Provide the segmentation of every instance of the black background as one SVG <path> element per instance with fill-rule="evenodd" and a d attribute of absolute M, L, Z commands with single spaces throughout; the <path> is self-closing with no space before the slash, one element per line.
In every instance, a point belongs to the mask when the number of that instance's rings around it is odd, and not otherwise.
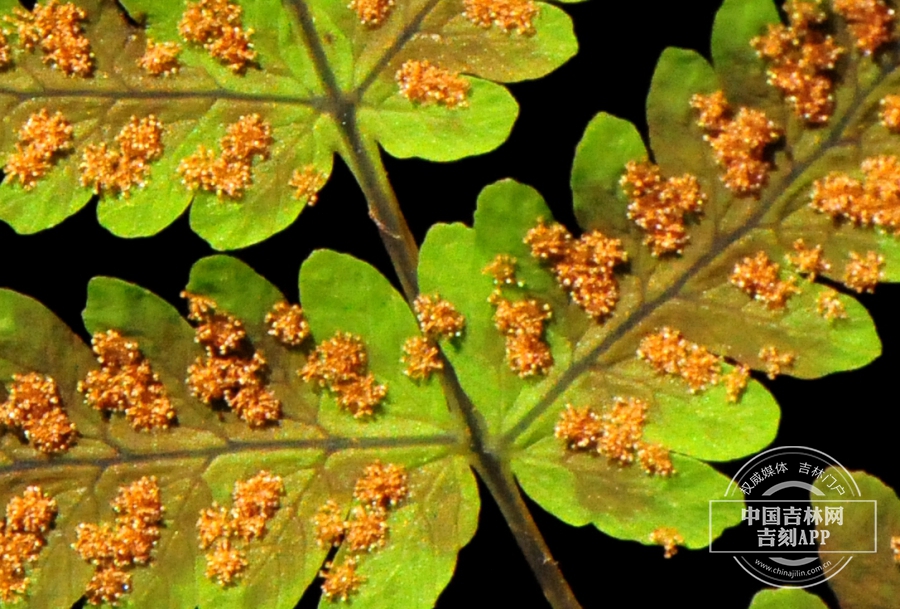
<path fill-rule="evenodd" d="M 433 222 L 471 221 L 479 189 L 492 182 L 510 176 L 539 189 L 559 219 L 575 231 L 568 182 L 574 149 L 590 117 L 601 110 L 629 119 L 645 133 L 644 104 L 655 62 L 665 46 L 690 47 L 709 57 L 709 38 L 718 0 L 619 2 L 598 1 L 565 7 L 573 18 L 582 49 L 577 57 L 546 79 L 510 86 L 522 109 L 510 141 L 491 154 L 450 164 L 385 160 L 401 205 L 419 243 Z M 186 216 L 152 239 L 115 239 L 97 223 L 93 204 L 57 227 L 34 236 L 20 236 L 0 225 L 0 284 L 37 298 L 84 335 L 79 315 L 85 303 L 87 280 L 96 275 L 110 275 L 140 284 L 176 304 L 194 262 L 213 250 L 190 231 Z M 884 345 L 884 355 L 865 369 L 812 381 L 783 378 L 766 383 L 780 401 L 783 417 L 776 445 L 804 444 L 829 453 L 851 469 L 864 469 L 896 488 L 900 482 L 897 467 L 896 365 L 900 359 L 900 326 L 894 321 L 900 298 L 900 286 L 880 286 L 875 294 L 859 297 L 874 318 Z M 613 539 L 591 527 L 570 528 L 531 503 L 533 514 L 583 607 L 684 605 L 725 609 L 747 607 L 754 592 L 762 587 L 728 558 L 700 551 L 682 551 L 671 560 L 663 560 L 661 548 Z M 306 210 L 292 227 L 263 243 L 235 254 L 278 285 L 290 299 L 296 300 L 298 267 L 313 249 L 326 247 L 353 254 L 379 267 L 390 279 L 394 276 L 362 197 L 347 168 L 339 160 L 317 206 Z M 456 575 L 438 602 L 439 609 L 507 606 L 528 609 L 548 606 L 495 506 L 483 488 L 481 519 L 477 536 L 460 554 Z M 827 586 L 813 588 L 836 608 Z M 721 464 L 720 469 L 730 476 L 741 463 Z M 314 589 L 300 606 L 315 607 Z"/>

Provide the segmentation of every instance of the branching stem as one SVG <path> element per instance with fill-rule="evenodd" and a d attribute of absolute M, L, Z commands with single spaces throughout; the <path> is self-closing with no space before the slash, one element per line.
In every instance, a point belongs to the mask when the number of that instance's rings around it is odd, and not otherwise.
<path fill-rule="evenodd" d="M 302 36 L 311 54 L 314 66 L 326 92 L 328 111 L 334 118 L 344 141 L 345 157 L 367 200 L 370 215 L 377 226 L 407 299 L 411 304 L 418 293 L 417 273 L 418 261 L 418 247 L 402 212 L 384 167 L 376 144 L 362 135 L 358 128 L 355 103 L 359 94 L 349 95 L 342 90 L 328 64 L 325 50 L 316 30 L 313 18 L 303 0 L 288 0 L 298 18 Z M 530 513 L 508 468 L 486 442 L 487 435 L 473 405 L 461 387 L 450 363 L 446 362 L 441 381 L 451 410 L 459 417 L 468 445 L 471 465 L 481 477 L 497 503 L 517 542 L 553 609 L 581 609 L 579 604 L 560 570 Z M 427 8 L 417 18 L 417 24 L 431 8 Z M 410 37 L 416 25 L 403 34 Z"/>
<path fill-rule="evenodd" d="M 532 517 L 508 468 L 485 441 L 487 436 L 475 408 L 463 390 L 450 363 L 445 361 L 444 372 L 440 375 L 443 389 L 452 409 L 460 418 L 467 438 L 471 464 L 490 491 L 551 606 L 555 609 L 581 609 L 579 604 L 558 566 Z M 348 121 L 342 128 L 350 148 L 352 167 L 368 201 L 373 218 L 382 230 L 382 236 L 410 303 L 416 294 L 416 274 L 418 251 L 396 199 L 378 153 L 374 146 L 367 146 L 362 142 L 354 123 Z M 402 237 L 385 236 L 385 227 Z"/>

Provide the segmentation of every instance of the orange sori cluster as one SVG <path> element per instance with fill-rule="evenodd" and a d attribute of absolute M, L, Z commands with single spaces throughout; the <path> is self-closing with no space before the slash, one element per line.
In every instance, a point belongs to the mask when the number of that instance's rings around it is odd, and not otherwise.
<path fill-rule="evenodd" d="M 338 599 L 345 602 L 349 600 L 351 595 L 358 591 L 359 587 L 365 582 L 365 577 L 356 573 L 358 562 L 356 557 L 351 557 L 338 565 L 334 565 L 333 561 L 326 562 L 319 574 L 324 580 L 321 588 L 323 597 L 330 601 Z"/>
<path fill-rule="evenodd" d="M 505 254 L 498 254 L 489 264 L 482 269 L 482 274 L 489 275 L 493 277 L 494 284 L 498 286 L 511 286 L 524 287 L 524 281 L 518 280 L 516 276 L 517 270 L 517 259 L 511 255 Z"/>
<path fill-rule="evenodd" d="M 382 464 L 380 459 L 365 467 L 361 477 L 357 480 L 354 491 L 354 497 L 359 504 L 350 510 L 351 517 L 346 522 L 342 517 L 342 510 L 336 501 L 329 499 L 319 510 L 313 519 L 317 543 L 323 549 L 340 546 L 343 542 L 352 556 L 340 565 L 335 566 L 329 561 L 319 575 L 324 579 L 322 586 L 323 596 L 329 600 L 340 599 L 346 601 L 365 580 L 355 573 L 361 554 L 371 552 L 385 546 L 387 542 L 389 511 L 404 501 L 409 496 L 408 473 L 402 465 L 392 464 Z"/>
<path fill-rule="evenodd" d="M 10 66 L 12 62 L 12 50 L 8 42 L 6 35 L 0 29 L 0 70 L 4 70 Z"/>
<path fill-rule="evenodd" d="M 308 165 L 300 169 L 296 169 L 293 173 L 288 185 L 295 189 L 293 197 L 298 200 L 305 198 L 308 205 L 313 206 L 318 202 L 318 193 L 325 185 L 327 178 L 325 174 L 317 169 L 314 165 Z"/>
<path fill-rule="evenodd" d="M 865 179 L 861 181 L 843 173 L 833 172 L 814 183 L 811 193 L 810 207 L 837 220 L 842 219 L 860 226 L 876 226 L 900 233 L 900 159 L 892 154 L 866 158 L 859 166 Z"/>
<path fill-rule="evenodd" d="M 856 46 L 865 54 L 871 54 L 893 39 L 893 26 L 895 11 L 888 6 L 884 0 L 833 0 L 834 11 L 847 20 L 849 29 L 856 41 Z"/>
<path fill-rule="evenodd" d="M 236 74 L 244 73 L 247 67 L 256 60 L 257 54 L 249 37 L 254 33 L 253 29 L 244 29 L 242 25 L 242 16 L 243 10 L 241 6 L 228 0 L 199 0 L 195 2 L 188 2 L 178 26 L 179 32 L 185 41 L 202 45 L 210 55 Z"/>
<path fill-rule="evenodd" d="M 451 339 L 461 337 L 465 326 L 465 317 L 457 311 L 453 304 L 436 294 L 428 295 L 421 294 L 415 298 L 413 305 L 421 330 L 427 337 L 435 339 L 442 338 Z"/>
<path fill-rule="evenodd" d="M 362 418 L 373 415 L 376 407 L 382 402 L 387 392 L 387 386 L 376 384 L 374 375 L 367 371 L 367 356 L 361 339 L 349 333 L 336 333 L 334 337 L 319 344 L 299 373 L 306 382 L 316 382 L 322 387 L 327 387 L 335 396 L 339 406 L 347 410 L 356 418 Z"/>
<path fill-rule="evenodd" d="M 677 330 L 669 327 L 664 327 L 642 339 L 637 352 L 638 358 L 648 362 L 658 372 L 681 377 L 688 385 L 691 393 L 695 393 L 717 383 L 721 370 L 721 358 L 700 345 L 689 341 Z"/>
<path fill-rule="evenodd" d="M 77 435 L 76 427 L 71 421 L 62 406 L 57 384 L 51 377 L 32 372 L 25 374 L 14 374 L 12 383 L 7 386 L 8 397 L 0 406 L 0 421 L 8 428 L 21 431 L 34 449 L 46 454 L 54 454 L 67 451 L 75 442 Z"/>
<path fill-rule="evenodd" d="M 464 0 L 465 9 L 463 15 L 471 22 L 477 26 L 484 28 L 490 28 L 493 24 L 505 32 L 515 31 L 520 35 L 531 35 L 535 34 L 534 21 L 540 13 L 538 5 L 530 0 Z"/>
<path fill-rule="evenodd" d="M 883 126 L 892 132 L 896 133 L 900 132 L 900 95 L 889 94 L 885 96 L 880 102 L 881 109 L 879 116 Z"/>
<path fill-rule="evenodd" d="M 900 536 L 892 536 L 890 540 L 890 545 L 892 556 L 894 562 L 900 564 Z"/>
<path fill-rule="evenodd" d="M 160 158 L 163 152 L 162 139 L 163 124 L 153 115 L 139 119 L 133 115 L 115 138 L 119 150 L 110 150 L 105 142 L 86 146 L 83 151 L 79 168 L 81 172 L 80 182 L 82 186 L 92 188 L 95 194 L 110 192 L 128 197 L 132 187 L 144 187 L 150 171 L 150 163 Z"/>
<path fill-rule="evenodd" d="M 201 511 L 197 524 L 199 547 L 205 551 L 214 545 L 212 551 L 206 554 L 207 566 L 205 576 L 223 586 L 232 584 L 248 566 L 246 552 L 235 545 L 239 540 L 246 544 L 265 536 L 267 524 L 280 508 L 280 497 L 285 494 L 282 478 L 267 471 L 261 471 L 249 479 L 235 483 L 232 495 L 232 506 L 230 510 L 214 502 L 211 507 Z"/>
<path fill-rule="evenodd" d="M 470 87 L 469 81 L 455 73 L 431 64 L 428 60 L 408 60 L 402 64 L 395 76 L 401 95 L 412 102 L 424 105 L 437 104 L 452 108 L 468 106 L 467 97 Z"/>
<path fill-rule="evenodd" d="M 188 369 L 187 384 L 192 394 L 206 404 L 224 403 L 251 427 L 258 428 L 278 421 L 281 417 L 281 403 L 270 390 L 265 387 L 265 360 L 259 351 L 254 351 L 249 344 L 242 322 L 233 316 L 216 311 L 217 305 L 213 300 L 203 296 L 182 292 L 182 297 L 188 299 L 189 319 L 197 324 L 195 340 L 205 348 L 206 355 L 197 359 Z"/>
<path fill-rule="evenodd" d="M 742 290 L 771 309 L 781 309 L 785 307 L 788 299 L 793 295 L 801 292 L 797 286 L 795 277 L 790 277 L 786 280 L 780 280 L 780 265 L 772 261 L 765 251 L 758 251 L 754 257 L 744 257 L 740 262 L 736 264 L 729 278 L 730 283 Z"/>
<path fill-rule="evenodd" d="M 269 327 L 268 334 L 274 337 L 284 345 L 294 347 L 301 345 L 310 334 L 309 325 L 304 316 L 302 308 L 296 304 L 291 304 L 283 301 L 275 304 L 272 309 L 265 317 L 265 322 Z"/>
<path fill-rule="evenodd" d="M 356 12 L 361 24 L 370 27 L 379 27 L 389 15 L 392 9 L 395 4 L 394 0 L 352 0 L 347 7 Z"/>
<path fill-rule="evenodd" d="M 424 380 L 429 378 L 432 372 L 442 370 L 443 364 L 437 346 L 428 338 L 421 336 L 414 336 L 406 340 L 402 348 L 403 354 L 400 361 L 406 366 L 404 372 L 410 378 L 416 380 Z"/>
<path fill-rule="evenodd" d="M 829 72 L 834 70 L 836 62 L 845 51 L 833 41 L 832 37 L 821 32 L 817 27 L 824 23 L 828 16 L 818 3 L 805 0 L 789 0 L 785 7 L 790 25 L 770 24 L 766 35 L 755 38 L 750 42 L 759 55 L 769 61 L 768 82 L 782 92 L 797 115 L 812 124 L 823 124 L 831 117 L 834 107 L 832 91 L 834 84 Z"/>
<path fill-rule="evenodd" d="M 701 213 L 705 198 L 695 176 L 688 174 L 663 180 L 659 167 L 647 161 L 640 162 L 631 161 L 626 164 L 626 170 L 619 183 L 630 200 L 626 216 L 646 233 L 644 244 L 650 247 L 653 257 L 675 252 L 680 254 L 690 239 L 686 232 L 685 215 Z"/>
<path fill-rule="evenodd" d="M 35 4 L 31 11 L 15 8 L 13 16 L 3 18 L 16 27 L 19 44 L 29 51 L 40 48 L 43 53 L 43 62 L 60 70 L 68 76 L 88 77 L 92 73 L 94 66 L 90 42 L 84 34 L 81 23 L 87 19 L 86 12 L 72 3 L 61 4 L 55 0 L 49 0 L 45 5 Z"/>
<path fill-rule="evenodd" d="M 135 430 L 144 431 L 169 428 L 173 424 L 176 414 L 166 391 L 150 364 L 143 356 L 136 342 L 126 339 L 116 330 L 109 330 L 104 333 L 96 333 L 92 338 L 92 348 L 102 369 L 88 372 L 86 378 L 78 383 L 78 391 L 83 393 L 87 404 L 104 413 L 123 412 Z"/>
<path fill-rule="evenodd" d="M 239 121 L 228 126 L 226 134 L 220 141 L 221 153 L 218 157 L 215 152 L 201 145 L 196 153 L 183 159 L 176 170 L 182 177 L 182 183 L 190 190 L 202 189 L 211 192 L 215 191 L 218 197 L 242 198 L 244 191 L 253 183 L 252 164 L 255 157 L 268 158 L 272 143 L 271 126 L 257 114 L 240 116 Z"/>
<path fill-rule="evenodd" d="M 767 377 L 773 380 L 783 372 L 784 368 L 792 367 L 796 359 L 796 355 L 789 352 L 782 353 L 774 346 L 765 346 L 760 351 L 758 357 L 765 364 Z"/>
<path fill-rule="evenodd" d="M 732 371 L 723 377 L 723 381 L 726 389 L 727 400 L 732 403 L 737 403 L 740 399 L 748 384 L 750 377 L 750 371 L 749 367 L 743 364 L 736 364 Z"/>
<path fill-rule="evenodd" d="M 838 294 L 835 290 L 828 288 L 824 288 L 817 297 L 817 313 L 829 321 L 833 321 L 837 319 L 846 319 L 848 316 L 846 309 Z"/>
<path fill-rule="evenodd" d="M 850 261 L 846 264 L 843 280 L 844 284 L 858 293 L 866 292 L 873 293 L 878 282 L 882 281 L 884 276 L 882 269 L 884 262 L 883 256 L 873 251 L 868 251 L 864 257 L 856 252 L 849 252 Z"/>
<path fill-rule="evenodd" d="M 488 301 L 496 307 L 493 319 L 496 327 L 505 338 L 505 353 L 508 366 L 521 378 L 547 373 L 554 363 L 550 347 L 544 338 L 545 325 L 553 315 L 549 305 L 533 299 L 513 301 L 504 298 L 499 291 L 494 291 Z"/>
<path fill-rule="evenodd" d="M 600 320 L 611 313 L 619 299 L 619 288 L 614 273 L 614 268 L 628 259 L 620 240 L 606 237 L 598 231 L 589 231 L 576 240 L 561 224 L 556 223 L 546 226 L 541 218 L 536 227 L 529 230 L 523 242 L 530 246 L 532 255 L 542 261 L 549 264 L 560 286 L 569 293 L 573 301 L 594 319 Z"/>
<path fill-rule="evenodd" d="M 648 404 L 642 400 L 631 398 L 626 399 L 617 397 L 613 401 L 612 407 L 602 414 L 598 414 L 589 407 L 578 409 L 569 404 L 561 414 L 555 428 L 555 437 L 563 440 L 568 450 L 594 451 L 623 466 L 633 463 L 636 456 L 644 473 L 666 477 L 675 473 L 668 450 L 660 445 L 647 443 L 642 440 Z"/>
<path fill-rule="evenodd" d="M 665 527 L 661 527 L 656 529 L 650 534 L 649 538 L 652 543 L 663 546 L 664 550 L 664 558 L 668 559 L 674 556 L 677 552 L 677 545 L 684 545 L 684 539 L 675 528 Z"/>
<path fill-rule="evenodd" d="M 8 180 L 17 179 L 26 191 L 33 189 L 39 179 L 48 173 L 54 160 L 61 153 L 72 149 L 73 127 L 58 110 L 52 117 L 46 108 L 45 108 L 32 114 L 19 130 L 16 151 L 9 156 L 3 169 Z"/>
<path fill-rule="evenodd" d="M 17 603 L 27 591 L 30 581 L 26 569 L 27 565 L 35 563 L 47 542 L 44 534 L 52 525 L 57 514 L 57 503 L 37 486 L 28 486 L 21 496 L 12 497 L 6 507 L 6 517 L 0 526 L 0 552 L 2 556 L 0 563 L 0 600 L 4 603 Z"/>
<path fill-rule="evenodd" d="M 801 237 L 793 242 L 792 247 L 795 253 L 786 255 L 786 260 L 796 268 L 798 273 L 806 275 L 809 281 L 814 281 L 818 274 L 828 272 L 831 268 L 830 263 L 825 260 L 823 256 L 823 248 L 820 244 L 811 248 L 806 246 L 805 242 Z"/>
<path fill-rule="evenodd" d="M 725 169 L 721 178 L 726 187 L 739 196 L 757 194 L 765 185 L 771 165 L 764 157 L 768 146 L 781 138 L 781 132 L 763 111 L 744 107 L 734 113 L 728 105 L 721 90 L 709 95 L 694 94 L 690 105 L 699 111 L 698 125 L 707 132 L 704 138 L 712 147 L 717 163 Z"/>
<path fill-rule="evenodd" d="M 111 504 L 116 514 L 114 524 L 105 523 L 101 524 L 81 523 L 76 527 L 76 541 L 72 546 L 81 558 L 95 566 L 95 572 L 87 586 L 85 594 L 89 603 L 95 605 L 106 603 L 115 605 L 126 594 L 132 591 L 131 571 L 135 566 L 148 565 L 152 559 L 152 551 L 159 539 L 163 512 L 160 490 L 156 477 L 145 476 L 128 486 L 120 487 L 116 498 Z"/>
<path fill-rule="evenodd" d="M 181 51 L 181 46 L 174 42 L 157 42 L 148 37 L 145 52 L 136 62 L 138 66 L 152 76 L 160 76 L 167 77 L 176 74 L 179 68 L 178 56 Z"/>

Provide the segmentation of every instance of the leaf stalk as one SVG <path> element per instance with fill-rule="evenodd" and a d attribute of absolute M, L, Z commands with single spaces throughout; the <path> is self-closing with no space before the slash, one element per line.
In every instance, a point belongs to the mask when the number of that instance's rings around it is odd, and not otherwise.
<path fill-rule="evenodd" d="M 314 20 L 303 0 L 287 0 L 297 16 L 303 38 L 311 54 L 315 69 L 325 89 L 330 113 L 334 116 L 346 148 L 345 157 L 368 202 L 370 216 L 377 226 L 409 304 L 418 296 L 417 270 L 418 266 L 418 247 L 403 214 L 384 167 L 377 146 L 360 133 L 356 119 L 355 100 L 359 94 L 344 94 L 329 67 L 325 50 L 316 30 Z M 463 390 L 449 362 L 445 361 L 441 382 L 450 408 L 460 419 L 472 467 L 482 479 L 497 503 L 510 529 L 539 583 L 546 598 L 553 609 L 582 609 L 558 566 L 532 517 L 508 468 L 486 442 L 487 435 L 475 408 Z M 417 18 L 417 22 L 402 35 L 409 38 L 427 13 L 437 3 L 432 0 Z"/>

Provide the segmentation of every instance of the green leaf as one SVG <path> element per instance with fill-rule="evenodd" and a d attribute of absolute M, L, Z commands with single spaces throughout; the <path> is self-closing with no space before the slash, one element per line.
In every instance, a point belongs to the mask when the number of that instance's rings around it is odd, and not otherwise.
<path fill-rule="evenodd" d="M 863 367 L 881 354 L 880 341 L 867 311 L 852 297 L 793 273 L 787 259 L 799 237 L 810 247 L 822 244 L 829 278 L 840 279 L 850 252 L 877 248 L 886 257 L 885 277 L 896 276 L 897 239 L 872 230 L 834 221 L 808 207 L 812 183 L 834 169 L 870 155 L 898 150 L 870 110 L 893 77 L 840 96 L 833 120 L 816 132 L 793 118 L 773 159 L 774 166 L 758 196 L 737 196 L 721 182 L 722 172 L 691 103 L 692 96 L 724 90 L 735 113 L 746 103 L 761 104 L 776 122 L 790 113 L 775 90 L 765 83 L 764 68 L 748 43 L 778 17 L 770 2 L 725 2 L 717 18 L 713 44 L 716 69 L 691 50 L 668 49 L 659 60 L 648 98 L 649 152 L 632 124 L 602 113 L 593 119 L 578 147 L 572 173 L 573 204 L 581 227 L 623 240 L 629 264 L 617 268 L 619 300 L 609 319 L 590 320 L 561 289 L 547 265 L 533 257 L 523 240 L 531 227 L 554 221 L 538 192 L 509 180 L 486 187 L 479 199 L 473 228 L 437 225 L 429 232 L 422 249 L 418 280 L 423 291 L 441 293 L 467 316 L 467 338 L 444 349 L 474 407 L 494 450 L 508 458 L 522 487 L 546 509 L 573 525 L 591 522 L 612 535 L 649 543 L 649 533 L 659 527 L 676 526 L 692 548 L 708 542 L 705 506 L 715 486 L 725 482 L 702 461 L 730 461 L 762 449 L 775 439 L 780 416 L 774 398 L 753 378 L 735 403 L 731 403 L 724 382 L 693 390 L 677 375 L 658 373 L 637 354 L 645 338 L 667 327 L 679 331 L 684 339 L 722 357 L 721 378 L 731 374 L 739 363 L 757 371 L 755 377 L 775 373 L 765 359 L 768 348 L 793 359 L 779 371 L 803 379 Z M 603 413 L 619 398 L 636 398 L 647 404 L 643 440 L 670 449 L 677 473 L 670 480 L 647 477 L 636 465 L 619 467 L 598 454 L 568 450 L 555 433 L 566 406 Z M 627 163 L 649 158 L 659 166 L 662 180 L 693 174 L 706 198 L 701 213 L 686 218 L 684 251 L 654 256 L 645 242 L 646 233 L 629 217 L 629 196 L 620 183 Z M 502 361 L 506 344 L 493 322 L 492 292 L 499 289 L 479 272 L 500 253 L 517 258 L 517 284 L 500 286 L 504 298 L 536 298 L 552 307 L 553 317 L 544 335 L 556 361 L 545 375 L 519 379 Z M 732 278 L 737 264 L 761 252 L 779 266 L 778 280 L 795 282 L 797 293 L 770 307 L 736 286 Z M 829 320 L 821 308 L 822 298 L 834 298 L 847 317 Z M 634 486 L 634 503 L 616 507 L 622 485 Z M 671 505 L 697 505 L 696 510 L 675 515 Z M 712 534 L 738 521 L 732 514 Z M 591 475 L 615 478 L 580 482 Z M 631 510 L 647 511 L 631 521 Z M 857 78 L 851 63 L 847 78 Z"/>
<path fill-rule="evenodd" d="M 804 590 L 798 589 L 783 588 L 775 590 L 762 590 L 755 595 L 749 609 L 826 609 L 827 605 L 818 597 Z"/>
<path fill-rule="evenodd" d="M 115 151 L 114 137 L 131 118 L 155 115 L 163 124 L 161 159 L 150 162 L 144 186 L 131 188 L 126 195 L 111 191 L 101 194 L 97 212 L 101 224 L 120 237 L 156 235 L 189 208 L 191 227 L 217 250 L 240 248 L 262 241 L 292 224 L 309 201 L 307 191 L 299 196 L 289 184 L 295 171 L 308 168 L 320 175 L 319 189 L 330 174 L 335 152 L 355 167 L 353 141 L 363 140 L 371 151 L 378 142 L 394 156 L 447 161 L 488 152 L 507 139 L 519 108 L 502 83 L 542 77 L 560 66 L 578 51 L 570 18 L 557 7 L 539 2 L 533 35 L 503 32 L 498 26 L 485 29 L 464 18 L 462 6 L 449 0 L 421 0 L 393 9 L 379 26 L 362 25 L 355 11 L 335 0 L 249 2 L 242 4 L 241 26 L 254 31 L 251 38 L 257 61 L 236 74 L 196 44 L 185 42 L 178 27 L 186 5 L 181 1 L 125 0 L 120 6 L 109 0 L 78 0 L 89 18 L 82 25 L 94 54 L 92 75 L 68 78 L 42 63 L 40 53 L 14 48 L 12 66 L 0 75 L 0 158 L 8 159 L 15 148 L 20 127 L 38 110 L 61 111 L 74 128 L 72 151 L 55 156 L 51 169 L 30 191 L 9 177 L 0 186 L 0 218 L 22 234 L 51 228 L 89 203 L 93 190 L 80 184 L 82 155 L 87 146 L 105 142 Z M 216 152 L 228 125 L 256 113 L 271 126 L 273 140 L 266 156 L 252 161 L 252 182 L 239 197 L 186 188 L 178 166 L 201 145 Z M 443 69 L 462 73 L 470 88 L 464 108 L 414 103 L 401 95 L 394 74 L 409 60 L 426 60 Z M 137 64 L 149 39 L 182 44 L 179 72 L 166 78 L 149 76 Z M 142 26 L 127 26 L 124 13 Z M 0 7 L 7 16 L 16 4 Z"/>
<path fill-rule="evenodd" d="M 766 33 L 769 25 L 778 24 L 781 20 L 773 0 L 726 0 L 716 14 L 712 33 L 711 48 L 713 62 L 722 85 L 728 97 L 733 103 L 760 107 L 769 112 L 783 113 L 783 107 L 776 92 L 767 82 L 766 65 L 751 46 L 750 40 Z"/>
<path fill-rule="evenodd" d="M 685 172 L 697 173 L 697 168 L 708 166 L 704 161 L 709 158 L 709 152 L 700 130 L 695 124 L 696 116 L 689 103 L 694 94 L 710 94 L 721 87 L 712 68 L 701 55 L 693 51 L 668 47 L 662 54 L 655 69 L 647 101 L 647 118 L 651 146 L 654 160 L 666 174 L 679 175 Z"/>
<path fill-rule="evenodd" d="M 633 231 L 633 227 L 627 220 L 626 213 L 628 202 L 619 185 L 623 167 L 630 161 L 641 161 L 647 159 L 647 152 L 638 130 L 629 122 L 601 112 L 589 124 L 577 148 L 571 176 L 571 186 L 573 193 L 573 206 L 580 225 L 586 229 L 618 234 L 624 237 Z"/>
<path fill-rule="evenodd" d="M 853 516 L 849 509 L 855 504 L 845 504 L 845 517 L 843 526 L 832 526 L 828 529 L 833 534 L 827 541 L 829 551 L 855 551 L 872 548 L 872 534 L 874 523 L 876 553 L 851 553 L 849 563 L 840 573 L 827 581 L 839 600 L 842 609 L 885 609 L 894 605 L 900 590 L 900 580 L 897 573 L 898 566 L 892 552 L 892 539 L 900 536 L 900 500 L 894 490 L 887 486 L 876 477 L 864 472 L 850 472 L 859 488 L 859 499 L 876 502 L 876 518 L 873 524 L 870 505 L 865 518 Z M 821 555 L 823 561 L 842 554 Z M 815 496 L 810 499 L 814 506 L 818 503 Z M 826 470 L 825 477 L 833 472 Z"/>
<path fill-rule="evenodd" d="M 214 298 L 220 310 L 242 319 L 250 341 L 268 362 L 267 385 L 283 403 L 283 418 L 275 425 L 253 430 L 231 412 L 216 411 L 196 400 L 186 388 L 187 367 L 204 353 L 194 341 L 194 331 L 172 305 L 136 285 L 103 276 L 90 281 L 84 323 L 92 334 L 112 329 L 135 341 L 162 383 L 178 414 L 171 429 L 137 433 L 120 414 L 104 417 L 86 405 L 74 386 L 96 365 L 88 348 L 50 312 L 29 298 L 7 290 L 0 291 L 0 372 L 6 380 L 12 373 L 41 372 L 58 381 L 64 407 L 81 434 L 72 450 L 49 460 L 9 432 L 0 437 L 0 500 L 5 501 L 34 483 L 56 499 L 60 511 L 33 572 L 25 606 L 70 606 L 82 595 L 93 569 L 72 550 L 77 523 L 111 522 L 114 514 L 109 505 L 119 487 L 147 474 L 158 478 L 165 511 L 161 537 L 149 566 L 133 568 L 133 592 L 122 599 L 126 608 L 293 607 L 323 566 L 327 551 L 317 546 L 311 519 L 327 500 L 333 499 L 349 512 L 354 486 L 366 466 L 377 460 L 405 466 L 409 474 L 409 498 L 389 513 L 386 548 L 360 557 L 360 573 L 367 581 L 352 598 L 360 606 L 430 608 L 454 571 L 457 553 L 474 535 L 478 509 L 477 489 L 466 458 L 457 452 L 456 425 L 449 416 L 436 383 L 419 385 L 404 376 L 398 363 L 402 336 L 418 330 L 401 297 L 368 265 L 334 253 L 321 252 L 304 266 L 306 305 L 316 335 L 339 323 L 341 331 L 359 332 L 367 346 L 371 370 L 390 386 L 387 404 L 368 428 L 298 377 L 309 349 L 287 348 L 269 335 L 264 315 L 284 296 L 243 262 L 222 255 L 205 258 L 194 266 L 187 290 Z M 252 476 L 264 469 L 282 478 L 286 494 L 263 539 L 244 544 L 248 566 L 237 585 L 222 587 L 206 578 L 205 550 L 198 548 L 196 524 L 200 511 L 215 502 L 229 507 L 235 482 Z M 323 260 L 344 290 L 337 298 L 359 298 L 345 317 L 320 286 Z M 364 287 L 367 299 L 352 287 Z"/>
<path fill-rule="evenodd" d="M 701 461 L 676 456 L 673 460 L 677 474 L 669 479 L 648 476 L 636 468 L 622 468 L 594 455 L 566 454 L 555 438 L 547 438 L 513 461 L 516 476 L 525 491 L 543 507 L 569 524 L 576 526 L 591 524 L 613 537 L 651 543 L 650 536 L 658 528 L 675 528 L 682 535 L 686 548 L 699 548 L 707 546 L 711 537 L 718 537 L 724 529 L 740 523 L 740 514 L 717 514 L 710 531 L 709 498 L 720 495 L 728 485 L 729 479 Z"/>

